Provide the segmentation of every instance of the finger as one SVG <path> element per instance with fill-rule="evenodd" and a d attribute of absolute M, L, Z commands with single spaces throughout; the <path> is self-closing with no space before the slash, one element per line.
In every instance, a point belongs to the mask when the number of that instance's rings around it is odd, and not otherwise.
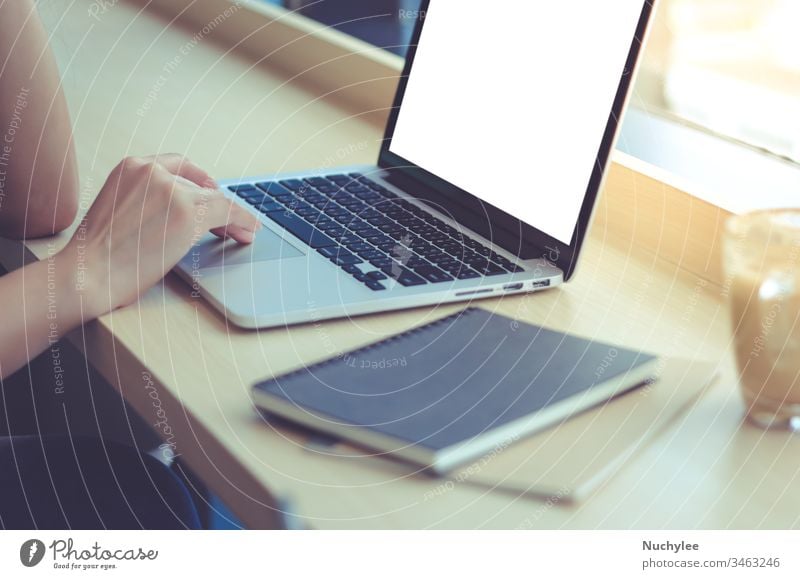
<path fill-rule="evenodd" d="M 252 243 L 255 238 L 255 232 L 251 230 L 242 228 L 234 225 L 229 225 L 225 227 L 215 228 L 211 230 L 211 233 L 223 239 L 233 239 L 239 243 L 246 244 Z"/>
<path fill-rule="evenodd" d="M 177 154 L 162 154 L 152 157 L 153 160 L 161 165 L 165 168 L 172 174 L 176 176 L 182 177 L 200 187 L 205 188 L 217 189 L 218 186 L 215 180 L 204 170 L 184 156 Z"/>
<path fill-rule="evenodd" d="M 221 228 L 229 228 L 233 231 L 237 229 L 254 232 L 262 226 L 258 217 L 226 197 L 220 192 L 210 192 L 196 197 L 196 203 L 199 216 L 201 212 L 204 225 L 210 230 Z"/>

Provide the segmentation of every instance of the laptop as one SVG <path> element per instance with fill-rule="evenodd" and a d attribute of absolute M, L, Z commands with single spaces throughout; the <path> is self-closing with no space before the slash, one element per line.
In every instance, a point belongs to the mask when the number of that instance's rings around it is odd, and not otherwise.
<path fill-rule="evenodd" d="M 488 3 L 483 0 L 423 0 L 377 162 L 372 165 L 221 181 L 220 186 L 238 203 L 259 215 L 264 225 L 252 245 L 242 246 L 207 235 L 178 265 L 177 272 L 190 283 L 193 297 L 203 296 L 233 323 L 246 328 L 262 328 L 544 290 L 568 281 L 574 274 L 630 89 L 653 4 L 642 0 Z"/>

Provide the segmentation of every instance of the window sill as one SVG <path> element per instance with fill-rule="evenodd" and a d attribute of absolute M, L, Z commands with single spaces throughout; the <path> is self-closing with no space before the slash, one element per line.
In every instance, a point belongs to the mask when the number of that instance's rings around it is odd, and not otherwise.
<path fill-rule="evenodd" d="M 800 206 L 800 166 L 776 156 L 718 136 L 708 131 L 656 114 L 652 114 L 636 107 L 630 107 L 625 116 L 624 125 L 617 144 L 617 149 L 650 165 L 650 174 L 675 187 L 690 192 L 699 198 L 734 213 L 742 213 L 754 210 Z"/>
<path fill-rule="evenodd" d="M 398 56 L 285 8 L 256 0 L 203 0 L 127 0 L 158 13 L 172 24 L 176 24 L 195 32 L 213 24 L 213 32 L 203 36 L 222 44 L 227 48 L 249 58 L 255 63 L 286 74 L 293 82 L 308 88 L 377 126 L 384 127 L 404 60 Z"/>

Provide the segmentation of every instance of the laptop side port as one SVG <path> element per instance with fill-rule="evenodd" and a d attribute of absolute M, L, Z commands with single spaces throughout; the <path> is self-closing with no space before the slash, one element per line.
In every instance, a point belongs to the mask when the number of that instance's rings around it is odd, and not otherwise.
<path fill-rule="evenodd" d="M 517 283 L 509 284 L 503 287 L 503 290 L 508 291 L 513 291 L 520 290 L 523 288 L 523 284 L 524 283 L 521 282 Z"/>
<path fill-rule="evenodd" d="M 461 292 L 455 293 L 456 297 L 486 293 L 489 293 L 494 291 L 494 290 L 490 288 L 486 288 L 484 289 L 472 290 Z"/>

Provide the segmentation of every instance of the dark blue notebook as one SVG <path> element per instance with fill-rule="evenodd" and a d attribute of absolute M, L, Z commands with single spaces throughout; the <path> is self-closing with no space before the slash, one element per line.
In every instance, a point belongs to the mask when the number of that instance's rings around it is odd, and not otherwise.
<path fill-rule="evenodd" d="M 355 351 L 255 385 L 254 398 L 261 410 L 373 449 L 391 454 L 443 473 L 496 447 L 549 426 L 645 382 L 653 374 L 655 356 L 540 328 L 477 308 L 468 309 Z"/>

